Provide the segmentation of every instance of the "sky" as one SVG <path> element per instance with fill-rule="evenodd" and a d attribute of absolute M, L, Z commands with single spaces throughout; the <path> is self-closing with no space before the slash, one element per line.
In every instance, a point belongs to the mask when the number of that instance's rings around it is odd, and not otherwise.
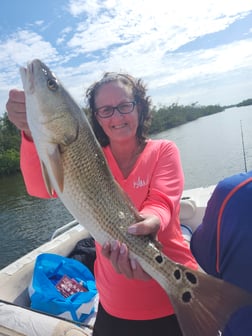
<path fill-rule="evenodd" d="M 22 89 L 19 68 L 35 58 L 39 58 L 53 71 L 81 106 L 85 106 L 85 90 L 107 71 L 115 71 L 126 72 L 138 78 L 142 78 L 146 84 L 154 105 L 170 105 L 174 103 L 181 105 L 193 104 L 208 105 L 212 104 L 231 105 L 252 97 L 252 0 L 178 0 L 174 1 L 156 0 L 71 0 L 1 0 L 0 7 L 0 115 L 4 112 L 9 90 L 13 88 Z"/>

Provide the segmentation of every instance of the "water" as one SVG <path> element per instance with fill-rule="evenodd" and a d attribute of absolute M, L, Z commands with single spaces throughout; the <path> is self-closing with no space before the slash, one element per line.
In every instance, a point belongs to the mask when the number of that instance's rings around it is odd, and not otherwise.
<path fill-rule="evenodd" d="M 73 219 L 58 199 L 49 199 L 51 200 L 40 199 L 28 196 L 21 175 L 0 179 L 0 269 L 21 256 L 49 240 L 54 230 L 64 224 Z"/>
<path fill-rule="evenodd" d="M 152 138 L 164 138 L 173 140 L 179 146 L 185 177 L 185 189 L 215 184 L 224 177 L 244 171 L 244 162 L 240 120 L 242 125 L 247 167 L 249 171 L 252 166 L 252 106 L 239 108 L 233 108 L 211 116 L 205 117 L 170 130 L 160 133 Z M 54 230 L 72 219 L 72 217 L 58 200 L 42 200 L 28 196 L 21 175 L 0 179 L 0 269 L 49 239 Z"/>
<path fill-rule="evenodd" d="M 252 106 L 238 108 L 232 108 L 216 114 L 198 119 L 197 120 L 158 134 L 156 138 L 165 138 L 173 140 L 180 149 L 181 158 L 185 176 L 185 188 L 187 189 L 214 184 L 225 177 L 245 170 L 241 130 L 241 124 L 242 126 L 247 169 L 250 170 L 252 166 Z"/>

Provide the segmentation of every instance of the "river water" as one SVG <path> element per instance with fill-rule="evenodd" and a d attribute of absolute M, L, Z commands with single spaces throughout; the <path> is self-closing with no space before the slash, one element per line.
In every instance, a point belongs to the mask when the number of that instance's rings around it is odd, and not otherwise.
<path fill-rule="evenodd" d="M 245 170 L 245 161 L 248 171 L 252 166 L 252 106 L 237 108 L 232 108 L 216 114 L 198 119 L 197 120 L 158 134 L 152 137 L 170 139 L 176 143 L 180 150 L 181 158 L 185 176 L 185 188 L 187 189 L 214 184 L 225 177 Z M 27 195 L 21 175 L 4 178 L 0 178 L 0 269 L 49 239 L 54 230 L 72 219 L 72 217 L 58 200 L 43 200 L 31 197 Z M 242 138 L 244 143 L 242 147 Z"/>

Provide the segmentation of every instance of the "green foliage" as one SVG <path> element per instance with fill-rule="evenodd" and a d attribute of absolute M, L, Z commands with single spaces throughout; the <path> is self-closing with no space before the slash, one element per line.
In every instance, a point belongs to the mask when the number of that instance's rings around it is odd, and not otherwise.
<path fill-rule="evenodd" d="M 249 99 L 245 100 L 236 105 L 238 107 L 252 105 L 252 99 Z"/>
<path fill-rule="evenodd" d="M 20 133 L 18 129 L 10 122 L 7 116 L 7 113 L 4 113 L 3 117 L 0 117 L 0 175 L 5 175 L 14 173 L 20 170 L 19 161 L 20 157 L 19 153 L 20 145 Z"/>
<path fill-rule="evenodd" d="M 7 175 L 19 172 L 20 171 L 19 164 L 20 159 L 19 152 L 14 149 L 9 149 L 4 152 L 0 152 L 0 176 L 3 175 Z"/>
<path fill-rule="evenodd" d="M 155 106 L 152 111 L 153 115 L 152 124 L 150 130 L 151 134 L 160 132 L 180 125 L 194 120 L 201 117 L 223 111 L 225 109 L 219 105 L 199 106 L 196 103 L 186 106 L 175 104 L 170 105 L 172 106 L 161 106 L 157 109 Z"/>

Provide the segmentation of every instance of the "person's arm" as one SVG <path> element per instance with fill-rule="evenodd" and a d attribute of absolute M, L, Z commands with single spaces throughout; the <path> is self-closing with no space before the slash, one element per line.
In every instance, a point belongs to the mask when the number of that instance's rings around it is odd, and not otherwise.
<path fill-rule="evenodd" d="M 21 170 L 28 193 L 33 196 L 44 198 L 48 198 L 51 196 L 47 193 L 42 174 L 40 162 L 33 142 L 32 137 L 27 120 L 26 108 L 25 101 L 25 95 L 23 90 L 12 89 L 9 93 L 9 98 L 6 104 L 6 109 L 8 113 L 8 117 L 11 122 L 21 131 L 21 141 L 20 158 L 20 162 Z"/>
<path fill-rule="evenodd" d="M 213 275 L 219 277 L 216 271 L 216 237 L 217 219 L 219 211 L 220 203 L 218 200 L 218 194 L 219 192 L 217 187 L 213 194 L 208 202 L 206 210 L 202 222 L 194 232 L 191 239 L 190 243 L 190 247 L 193 254 L 195 258 L 200 266 L 204 271 Z"/>
<path fill-rule="evenodd" d="M 173 142 L 163 142 L 161 145 L 155 169 L 153 172 L 147 199 L 143 203 L 139 213 L 146 214 L 151 214 L 157 216 L 160 221 L 160 226 L 159 231 L 163 231 L 172 221 L 173 218 L 178 216 L 179 205 L 184 185 L 184 176 L 178 148 Z"/>
<path fill-rule="evenodd" d="M 41 198 L 49 198 L 51 197 L 48 193 L 45 185 L 42 173 L 40 161 L 34 144 L 31 140 L 26 137 L 23 131 L 22 134 L 20 154 L 20 164 L 21 170 L 27 191 L 31 196 L 35 196 Z M 55 193 L 53 196 L 56 197 Z"/>
<path fill-rule="evenodd" d="M 216 267 L 217 249 L 217 233 L 218 217 L 225 198 L 233 188 L 237 180 L 232 178 L 227 178 L 219 182 L 215 188 L 207 204 L 206 210 L 201 224 L 197 228 L 194 232 L 191 239 L 190 246 L 192 252 L 195 258 L 204 271 L 208 273 L 217 277 L 220 277 L 220 275 L 217 271 Z"/>

